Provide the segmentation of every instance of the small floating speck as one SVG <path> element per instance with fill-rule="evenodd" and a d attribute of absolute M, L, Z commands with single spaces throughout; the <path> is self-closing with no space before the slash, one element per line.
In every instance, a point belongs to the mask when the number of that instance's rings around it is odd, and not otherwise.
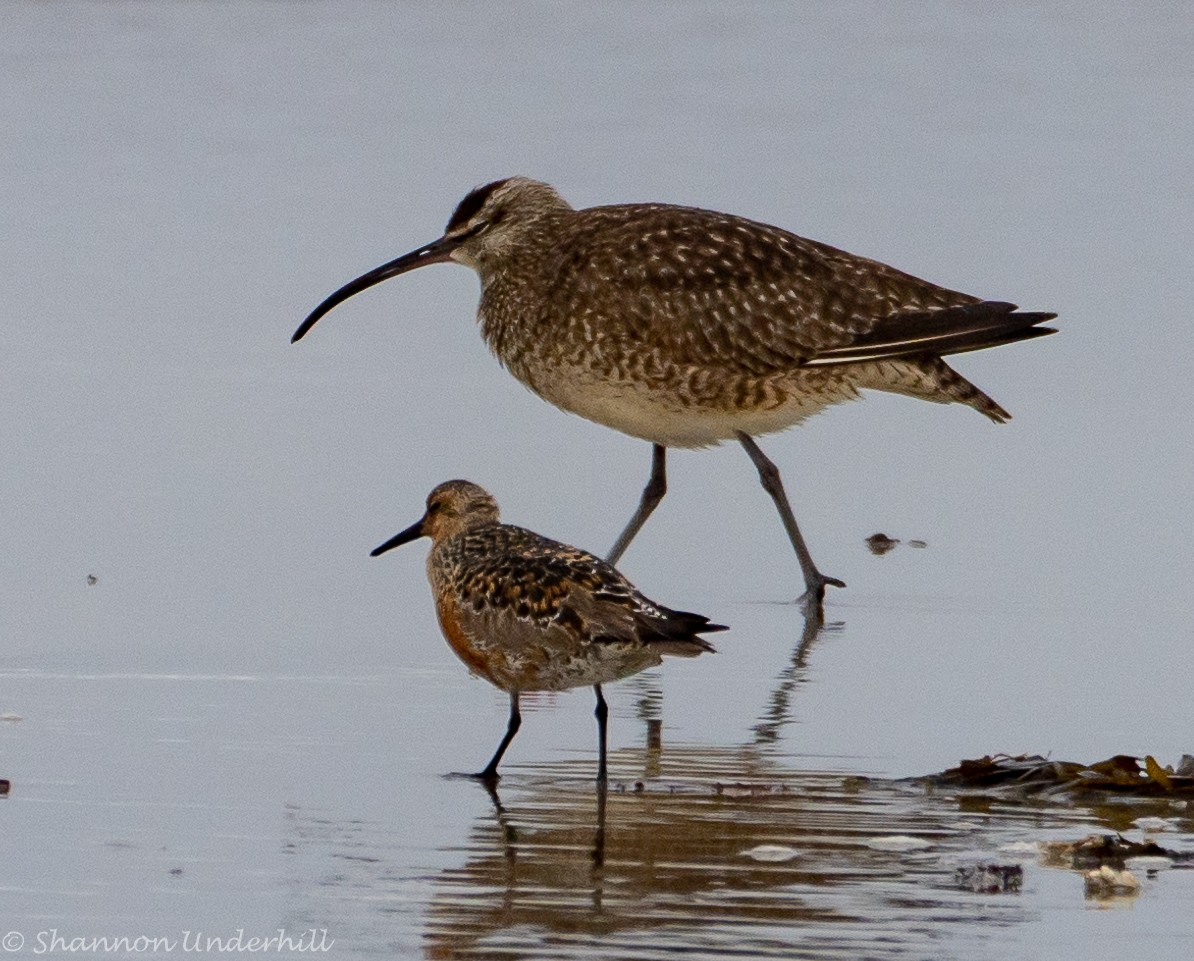
<path fill-rule="evenodd" d="M 900 852 L 907 851 L 923 850 L 932 847 L 932 843 L 924 839 L 905 835 L 889 835 L 869 838 L 864 842 L 866 846 L 875 850 Z"/>
<path fill-rule="evenodd" d="M 759 862 L 780 863 L 789 861 L 800 855 L 796 849 L 783 845 L 763 844 L 741 852 L 745 856 Z"/>
<path fill-rule="evenodd" d="M 0 714 L 0 722 L 15 723 L 22 721 L 24 718 L 20 715 L 13 713 Z"/>
<path fill-rule="evenodd" d="M 93 574 L 88 574 L 86 578 L 86 582 L 88 586 L 95 586 L 98 582 L 98 577 Z"/>
<path fill-rule="evenodd" d="M 907 542 L 909 547 L 919 549 L 923 549 L 928 547 L 927 541 L 920 539 L 912 539 Z"/>
<path fill-rule="evenodd" d="M 10 793 L 11 783 L 8 779 L 0 779 L 0 797 L 5 797 Z"/>

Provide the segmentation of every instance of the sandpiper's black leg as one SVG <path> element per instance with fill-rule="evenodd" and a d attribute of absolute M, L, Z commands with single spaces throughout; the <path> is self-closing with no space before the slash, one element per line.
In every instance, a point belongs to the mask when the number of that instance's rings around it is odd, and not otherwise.
<path fill-rule="evenodd" d="M 608 784 L 606 780 L 598 780 L 596 787 L 597 800 L 596 821 L 592 859 L 595 874 L 597 874 L 604 865 L 606 806 Z M 603 890 L 599 884 L 594 891 L 594 896 L 599 908 Z"/>
<path fill-rule="evenodd" d="M 607 728 L 608 708 L 600 684 L 595 684 L 594 689 L 597 699 L 597 705 L 594 713 L 598 723 L 599 757 L 597 778 L 601 783 L 607 780 Z"/>
<path fill-rule="evenodd" d="M 496 782 L 499 777 L 497 770 L 499 762 L 520 728 L 521 718 L 519 707 L 519 693 L 513 690 L 510 694 L 510 713 L 506 732 L 495 753 L 484 770 L 478 773 L 476 777 L 487 782 Z"/>
<path fill-rule="evenodd" d="M 842 587 L 847 586 L 841 580 L 823 575 L 817 568 L 799 530 L 784 489 L 778 468 L 770 461 L 751 437 L 743 432 L 738 432 L 738 438 L 758 470 L 761 484 L 773 500 L 798 558 L 806 586 L 806 597 L 821 601 L 827 585 Z"/>
<path fill-rule="evenodd" d="M 643 491 L 638 509 L 616 542 L 606 559 L 608 563 L 615 565 L 651 514 L 661 501 L 667 491 L 665 465 L 666 447 L 659 444 L 653 444 L 652 470 L 648 482 Z"/>

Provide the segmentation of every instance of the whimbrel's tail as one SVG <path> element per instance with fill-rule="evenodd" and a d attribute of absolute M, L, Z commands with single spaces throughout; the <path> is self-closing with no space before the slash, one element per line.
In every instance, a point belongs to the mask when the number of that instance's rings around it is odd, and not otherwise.
<path fill-rule="evenodd" d="M 975 409 L 997 423 L 1003 423 L 1011 419 L 1011 415 L 989 396 L 953 369 L 939 356 L 923 355 L 901 357 L 897 359 L 858 364 L 850 367 L 850 382 L 856 387 L 896 393 L 937 403 L 960 403 Z"/>
<path fill-rule="evenodd" d="M 963 403 L 1000 424 L 1010 419 L 1010 413 L 942 360 L 943 355 L 982 349 L 1055 333 L 1055 328 L 1039 326 L 1057 315 L 1045 312 L 1021 312 L 1011 303 L 984 301 L 933 310 L 898 313 L 882 319 L 848 345 L 824 351 L 807 362 L 806 366 L 850 366 L 850 382 L 857 387 L 883 390 L 940 403 Z"/>

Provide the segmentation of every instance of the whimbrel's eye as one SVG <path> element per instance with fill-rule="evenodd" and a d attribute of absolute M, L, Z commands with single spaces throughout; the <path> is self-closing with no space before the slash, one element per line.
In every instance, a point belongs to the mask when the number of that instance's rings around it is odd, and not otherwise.
<path fill-rule="evenodd" d="M 466 237 L 475 237 L 485 233 L 502 221 L 505 215 L 505 211 L 499 210 L 494 212 L 489 216 L 483 219 L 480 219 L 473 223 L 465 234 Z"/>

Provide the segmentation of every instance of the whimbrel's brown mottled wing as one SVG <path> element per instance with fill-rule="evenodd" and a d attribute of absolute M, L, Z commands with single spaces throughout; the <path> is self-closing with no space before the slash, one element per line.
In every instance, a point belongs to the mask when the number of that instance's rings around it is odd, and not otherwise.
<path fill-rule="evenodd" d="M 621 326 L 636 341 L 660 351 L 662 360 L 762 374 L 788 369 L 859 346 L 865 359 L 978 348 L 971 309 L 981 316 L 1007 312 L 1008 305 L 982 306 L 980 299 L 927 282 L 881 263 L 788 233 L 773 226 L 714 212 L 661 204 L 579 210 L 562 263 L 590 266 L 571 275 L 589 280 L 561 293 L 564 316 L 598 315 L 605 328 Z M 937 332 L 937 345 L 908 349 L 923 325 Z M 1035 314 L 1009 322 L 1030 328 L 1049 315 Z M 854 362 L 845 355 L 829 363 Z"/>

